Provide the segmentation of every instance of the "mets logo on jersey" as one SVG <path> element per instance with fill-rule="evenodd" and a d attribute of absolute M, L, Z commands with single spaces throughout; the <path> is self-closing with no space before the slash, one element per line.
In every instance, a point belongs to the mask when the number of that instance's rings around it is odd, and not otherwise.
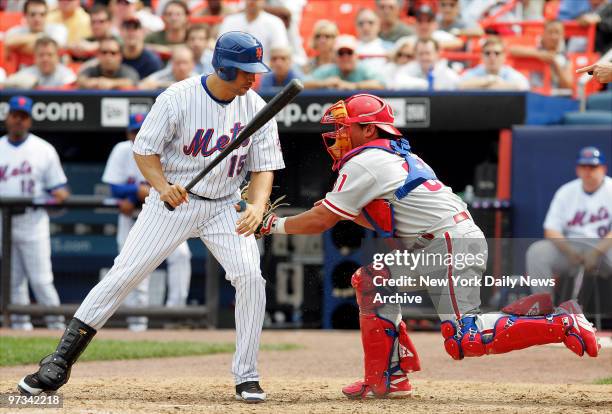
<path fill-rule="evenodd" d="M 8 181 L 8 178 L 15 177 L 32 174 L 32 166 L 27 162 L 29 161 L 25 161 L 18 166 L 14 167 L 11 169 L 9 165 L 4 165 L 0 166 L 0 182 L 4 181 Z"/>
<path fill-rule="evenodd" d="M 256 50 L 256 58 L 259 60 L 261 60 L 263 55 L 263 52 L 262 47 L 257 47 Z"/>
<path fill-rule="evenodd" d="M 230 143 L 234 141 L 240 132 L 245 127 L 238 121 L 230 130 L 231 138 L 225 134 L 218 137 L 216 142 L 211 145 L 212 138 L 214 133 L 214 128 L 210 128 L 206 130 L 202 129 L 197 130 L 189 146 L 183 146 L 183 154 L 195 157 L 201 154 L 204 158 L 212 155 L 218 151 L 220 152 L 227 147 Z M 250 140 L 248 137 L 240 146 L 245 147 L 249 145 Z"/>

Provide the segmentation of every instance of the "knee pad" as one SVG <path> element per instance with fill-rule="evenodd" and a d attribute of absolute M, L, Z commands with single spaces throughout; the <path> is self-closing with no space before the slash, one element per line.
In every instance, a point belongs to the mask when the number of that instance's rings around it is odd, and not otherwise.
<path fill-rule="evenodd" d="M 374 279 L 379 277 L 385 280 L 389 279 L 391 277 L 389 269 L 386 267 L 380 270 L 375 270 L 371 264 L 360 268 L 351 276 L 351 284 L 355 290 L 358 304 L 362 313 L 371 313 L 381 306 L 381 304 L 374 303 L 374 299 L 378 291 L 380 291 L 381 287 L 377 286 Z"/>
<path fill-rule="evenodd" d="M 444 321 L 441 326 L 441 332 L 445 340 L 444 345 L 447 352 L 453 359 L 459 360 L 465 357 L 473 357 L 488 354 L 500 354 L 522 349 L 532 346 L 553 343 L 563 343 L 577 355 L 582 356 L 588 349 L 583 338 L 587 336 L 577 328 L 574 317 L 567 313 L 561 313 L 542 316 L 525 316 L 505 315 L 498 318 L 492 329 L 481 332 L 476 324 L 477 315 L 461 318 L 458 324 L 452 321 Z M 589 352 L 593 356 L 597 352 Z"/>
<path fill-rule="evenodd" d="M 446 352 L 455 360 L 460 360 L 467 356 L 480 356 L 485 354 L 485 348 L 482 335 L 475 323 L 477 317 L 472 316 L 461 318 L 458 324 L 448 320 L 441 323 L 441 332 L 445 340 L 444 344 Z"/>

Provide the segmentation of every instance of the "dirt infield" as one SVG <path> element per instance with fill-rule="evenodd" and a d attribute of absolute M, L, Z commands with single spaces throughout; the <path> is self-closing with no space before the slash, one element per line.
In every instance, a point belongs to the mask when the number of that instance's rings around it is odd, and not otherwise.
<path fill-rule="evenodd" d="M 354 413 L 408 412 L 413 413 L 574 413 L 602 413 L 612 411 L 612 385 L 593 385 L 593 380 L 612 376 L 612 352 L 605 348 L 599 358 L 579 358 L 563 347 L 545 346 L 508 354 L 454 361 L 444 353 L 439 333 L 415 333 L 411 335 L 420 354 L 423 371 L 410 376 L 415 389 L 413 396 L 405 400 L 371 400 L 360 402 L 346 400 L 340 392 L 341 386 L 361 376 L 361 352 L 358 332 L 286 331 L 265 331 L 262 340 L 266 343 L 295 343 L 304 347 L 298 350 L 279 352 L 261 352 L 260 359 L 262 385 L 268 394 L 268 402 L 255 406 L 234 401 L 230 371 L 231 358 L 229 354 L 195 357 L 103 362 L 82 362 L 74 367 L 70 383 L 62 389 L 65 401 L 63 410 L 35 410 L 20 409 L 18 413 L 35 412 L 54 413 Z M 194 340 L 218 342 L 234 341 L 234 331 L 153 331 L 135 334 L 117 330 L 103 330 L 98 337 L 112 339 Z M 12 392 L 19 377 L 33 370 L 35 366 L 0 368 L 0 392 Z M 50 335 L 45 331 L 36 331 L 25 335 Z M 14 335 L 12 331 L 0 330 L 0 335 Z M 0 408 L 0 413 L 16 411 Z"/>

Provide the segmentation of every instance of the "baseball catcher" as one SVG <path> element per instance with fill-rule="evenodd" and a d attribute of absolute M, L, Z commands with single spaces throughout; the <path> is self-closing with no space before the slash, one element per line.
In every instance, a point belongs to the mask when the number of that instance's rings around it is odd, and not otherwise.
<path fill-rule="evenodd" d="M 531 297 L 511 305 L 500 312 L 484 314 L 480 312 L 479 284 L 465 283 L 482 277 L 486 265 L 487 245 L 483 233 L 474 222 L 463 201 L 438 179 L 433 170 L 411 150 L 409 142 L 394 126 L 394 117 L 391 107 L 383 100 L 370 94 L 358 94 L 334 104 L 324 113 L 321 123 L 332 125 L 335 129 L 322 135 L 338 176 L 334 188 L 310 210 L 295 216 L 281 218 L 272 213 L 263 222 L 259 234 L 314 234 L 323 232 L 342 220 L 352 220 L 359 224 L 376 230 L 380 236 L 401 245 L 404 251 L 455 258 L 478 253 L 483 260 L 470 263 L 456 263 L 454 259 L 440 263 L 420 263 L 414 269 L 374 262 L 357 270 L 352 277 L 360 312 L 360 324 L 365 370 L 363 379 L 341 389 L 347 397 L 354 399 L 373 397 L 403 397 L 410 394 L 411 388 L 407 374 L 420 369 L 419 358 L 402 321 L 400 305 L 375 299 L 387 280 L 397 279 L 408 271 L 416 275 L 431 275 L 438 280 L 448 282 L 410 288 L 404 290 L 427 290 L 442 322 L 441 329 L 446 351 L 455 359 L 508 352 L 536 345 L 561 342 L 578 355 L 586 354 L 596 358 L 599 349 L 594 330 L 575 301 L 565 302 L 555 309 L 542 295 Z M 541 310 L 536 316 L 529 311 L 536 308 Z M 388 292 L 390 283 L 383 289 Z"/>

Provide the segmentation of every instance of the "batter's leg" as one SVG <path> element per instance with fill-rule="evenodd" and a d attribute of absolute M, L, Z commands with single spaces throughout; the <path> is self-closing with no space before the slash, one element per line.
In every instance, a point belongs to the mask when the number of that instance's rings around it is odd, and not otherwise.
<path fill-rule="evenodd" d="M 156 192 L 152 192 L 137 220 L 130 232 L 124 245 L 108 273 L 89 293 L 75 314 L 76 318 L 96 329 L 100 329 L 124 300 L 128 293 L 144 280 L 151 272 L 161 264 L 175 248 L 196 232 L 197 220 L 197 206 L 188 204 L 172 212 L 165 209 Z"/>
<path fill-rule="evenodd" d="M 18 243 L 14 243 L 12 247 L 11 270 L 11 303 L 21 305 L 30 305 L 30 299 L 27 279 L 25 276 L 25 269 L 23 264 L 23 260 Z M 32 330 L 33 328 L 29 315 L 25 315 L 11 314 L 11 326 L 13 329 L 24 330 Z"/>
<path fill-rule="evenodd" d="M 185 306 L 188 296 L 191 278 L 191 253 L 187 242 L 180 244 L 177 248 L 166 260 L 167 266 L 168 293 L 167 297 L 166 306 L 173 307 Z"/>
<path fill-rule="evenodd" d="M 35 297 L 38 303 L 47 306 L 59 306 L 60 302 L 58 294 L 53 283 L 53 276 L 51 264 L 51 250 L 49 236 L 41 239 L 20 243 L 21 254 L 26 274 Z M 64 317 L 60 315 L 50 315 L 45 317 L 45 321 L 49 329 L 65 329 Z"/>
<path fill-rule="evenodd" d="M 237 385 L 249 381 L 258 381 L 257 360 L 266 304 L 265 280 L 262 276 L 260 266 L 260 255 L 255 238 L 251 236 L 247 237 L 239 236 L 236 232 L 236 223 L 239 215 L 229 203 L 223 208 L 223 212 L 212 218 L 203 229 L 201 237 L 209 250 L 223 267 L 226 273 L 226 279 L 230 281 L 236 290 L 235 309 L 236 339 L 236 351 L 233 359 L 232 371 Z"/>
<path fill-rule="evenodd" d="M 26 376 L 19 382 L 18 387 L 23 394 L 36 395 L 42 392 L 57 390 L 68 381 L 71 368 L 95 334 L 125 299 L 128 293 L 164 260 L 180 244 L 188 238 L 197 235 L 197 224 L 201 217 L 202 203 L 190 203 L 179 207 L 173 212 L 168 212 L 159 198 L 159 194 L 152 190 L 124 246 L 108 274 L 89 293 L 77 311 L 74 318 L 70 321 L 55 352 L 41 360 L 39 369 L 36 373 Z"/>
<path fill-rule="evenodd" d="M 149 292 L 150 278 L 148 274 L 142 282 L 137 285 L 127 296 L 124 302 L 124 305 L 130 307 L 143 308 L 148 306 L 149 302 Z M 144 316 L 128 316 L 126 319 L 129 329 L 136 332 L 145 331 L 148 326 L 148 318 Z"/>

